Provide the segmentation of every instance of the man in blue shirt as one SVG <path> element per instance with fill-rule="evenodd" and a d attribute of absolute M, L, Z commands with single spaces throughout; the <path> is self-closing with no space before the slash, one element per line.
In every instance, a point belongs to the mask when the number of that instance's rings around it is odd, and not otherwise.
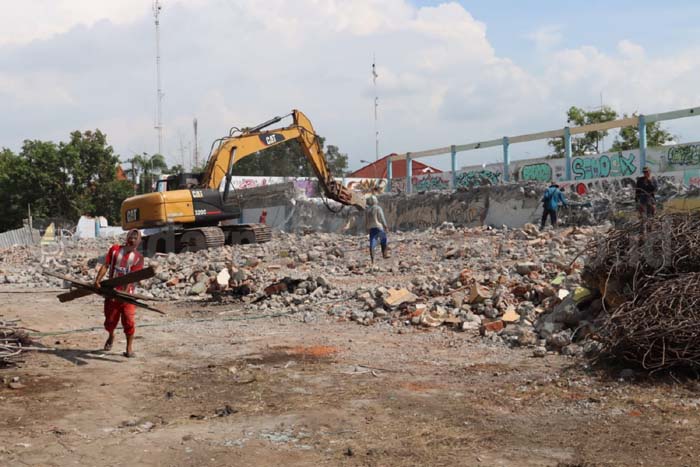
<path fill-rule="evenodd" d="M 560 203 L 565 206 L 569 206 L 563 194 L 556 183 L 552 183 L 549 188 L 546 189 L 542 199 L 543 203 L 543 212 L 541 221 L 540 230 L 544 230 L 547 217 L 549 216 L 553 227 L 557 227 L 557 210 Z"/>

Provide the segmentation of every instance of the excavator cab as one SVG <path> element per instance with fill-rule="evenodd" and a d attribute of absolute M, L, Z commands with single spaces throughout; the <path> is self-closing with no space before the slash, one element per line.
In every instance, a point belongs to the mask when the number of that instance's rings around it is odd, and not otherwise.
<path fill-rule="evenodd" d="M 156 191 L 160 192 L 177 190 L 182 189 L 189 189 L 200 186 L 203 177 L 203 173 L 179 173 L 181 174 L 168 175 L 168 176 L 157 181 Z"/>

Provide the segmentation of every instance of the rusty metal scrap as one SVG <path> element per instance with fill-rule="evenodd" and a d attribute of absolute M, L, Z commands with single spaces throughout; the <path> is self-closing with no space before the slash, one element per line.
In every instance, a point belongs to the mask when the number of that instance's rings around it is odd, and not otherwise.
<path fill-rule="evenodd" d="M 165 314 L 164 312 L 141 301 L 142 300 L 153 300 L 152 298 L 117 290 L 114 287 L 138 281 L 153 276 L 154 272 L 152 268 L 147 268 L 142 271 L 137 271 L 124 276 L 103 281 L 98 288 L 94 284 L 82 281 L 60 274 L 51 271 L 43 270 L 44 274 L 61 279 L 70 283 L 76 290 L 57 296 L 61 302 L 69 300 L 94 293 L 104 297 L 135 305 L 161 314 Z"/>
<path fill-rule="evenodd" d="M 678 367 L 700 369 L 700 256 L 700 212 L 679 214 L 666 214 L 642 223 L 636 222 L 625 227 L 613 229 L 607 236 L 594 241 L 589 245 L 588 262 L 584 272 L 584 278 L 590 286 L 600 288 L 606 307 L 601 323 L 598 339 L 603 345 L 603 356 L 634 363 L 650 371 L 666 370 Z"/>

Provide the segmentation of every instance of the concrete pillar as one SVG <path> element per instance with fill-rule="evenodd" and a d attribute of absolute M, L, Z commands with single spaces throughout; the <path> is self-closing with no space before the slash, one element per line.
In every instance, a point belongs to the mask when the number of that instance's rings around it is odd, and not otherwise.
<path fill-rule="evenodd" d="M 392 173 L 392 160 L 390 155 L 388 158 L 387 156 L 387 172 L 386 170 L 387 176 L 387 181 L 386 190 L 391 193 Z"/>
<path fill-rule="evenodd" d="M 571 136 L 570 127 L 564 127 L 564 143 L 566 171 L 566 180 L 569 181 L 572 179 L 571 166 L 572 153 Z"/>
<path fill-rule="evenodd" d="M 412 160 L 409 152 L 406 155 L 406 192 L 411 194 L 412 190 Z"/>
<path fill-rule="evenodd" d="M 509 166 L 509 139 L 506 135 L 503 138 L 503 181 L 508 182 L 510 177 Z"/>
<path fill-rule="evenodd" d="M 639 140 L 640 162 L 641 167 L 640 170 L 646 165 L 647 143 L 646 120 L 645 115 L 640 115 L 639 118 L 638 128 L 639 130 Z"/>
<path fill-rule="evenodd" d="M 451 152 L 451 185 L 452 189 L 455 189 L 456 185 L 456 146 L 452 145 L 450 150 Z"/>

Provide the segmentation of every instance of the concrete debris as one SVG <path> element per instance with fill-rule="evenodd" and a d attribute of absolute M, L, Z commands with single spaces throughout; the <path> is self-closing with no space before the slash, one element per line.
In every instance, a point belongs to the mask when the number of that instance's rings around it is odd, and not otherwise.
<path fill-rule="evenodd" d="M 397 307 L 405 303 L 413 303 L 419 298 L 405 288 L 399 289 L 389 288 L 384 292 L 381 287 L 379 290 L 383 304 L 388 307 L 393 308 Z"/>
<path fill-rule="evenodd" d="M 538 347 L 543 339 L 549 350 L 566 351 L 567 355 L 584 353 L 587 349 L 582 339 L 595 333 L 595 312 L 590 310 L 599 295 L 594 288 L 582 289 L 581 271 L 584 259 L 575 259 L 588 241 L 605 230 L 606 226 L 568 228 L 540 231 L 532 223 L 520 228 L 465 227 L 463 223 L 438 219 L 432 227 L 406 232 L 392 232 L 389 239 L 393 253 L 392 258 L 378 261 L 370 271 L 366 235 L 345 235 L 325 233 L 296 234 L 276 231 L 269 243 L 229 246 L 192 253 L 158 254 L 146 259 L 146 265 L 156 268 L 155 276 L 138 284 L 135 292 L 165 301 L 194 300 L 198 301 L 219 300 L 244 303 L 249 313 L 297 313 L 304 322 L 312 323 L 323 315 L 367 325 L 383 324 L 400 329 L 408 324 L 433 328 L 446 325 L 474 336 L 483 335 L 487 341 L 518 347 Z M 0 281 L 28 287 L 62 287 L 61 281 L 40 274 L 42 265 L 87 281 L 93 280 L 111 242 L 103 238 L 64 244 L 54 252 L 41 247 L 16 247 L 0 255 Z M 380 279 L 381 286 L 364 286 L 363 278 L 370 274 Z"/>

